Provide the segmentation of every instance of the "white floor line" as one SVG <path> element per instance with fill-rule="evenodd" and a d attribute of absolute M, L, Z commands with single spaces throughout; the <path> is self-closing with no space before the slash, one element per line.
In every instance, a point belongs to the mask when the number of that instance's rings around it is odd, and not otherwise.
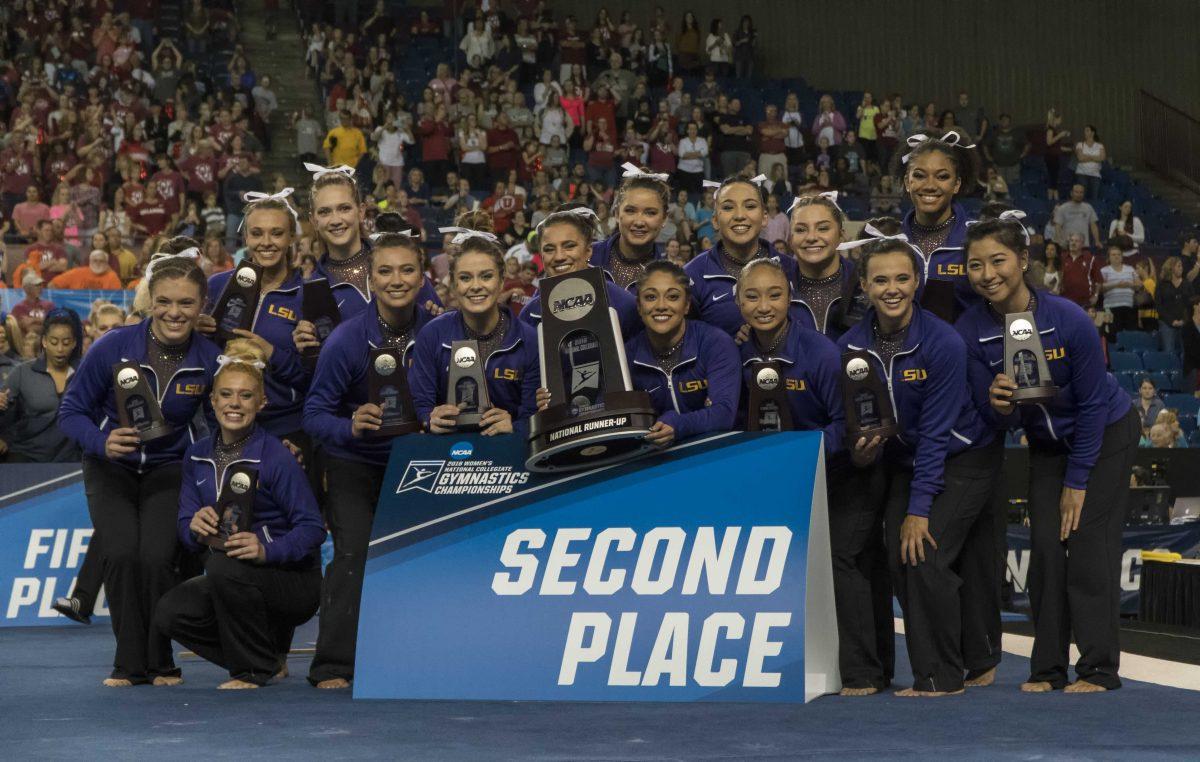
<path fill-rule="evenodd" d="M 82 469 L 58 476 L 43 482 L 0 496 L 0 503 L 29 492 L 37 490 L 58 482 L 78 476 L 82 474 Z"/>
<path fill-rule="evenodd" d="M 1200 691 L 1200 665 L 1177 662 L 1122 652 L 1120 674 L 1121 678 L 1194 691 Z M 1006 633 L 1002 637 L 1002 648 L 1005 652 L 1028 658 L 1032 654 L 1033 637 L 1016 634 Z M 903 619 L 895 618 L 895 629 L 898 634 L 904 634 Z M 1079 657 L 1079 652 L 1073 644 L 1070 650 L 1070 659 L 1073 664 Z"/>

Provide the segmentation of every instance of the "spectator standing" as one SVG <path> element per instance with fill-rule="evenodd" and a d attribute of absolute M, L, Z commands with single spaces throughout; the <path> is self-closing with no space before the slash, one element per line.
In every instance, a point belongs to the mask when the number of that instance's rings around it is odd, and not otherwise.
<path fill-rule="evenodd" d="M 731 74 L 733 58 L 733 44 L 729 34 L 725 31 L 722 19 L 716 17 L 710 24 L 710 31 L 705 42 L 705 51 L 709 61 L 720 77 L 727 78 Z"/>
<path fill-rule="evenodd" d="M 1010 114 L 1000 114 L 998 128 L 990 131 L 988 140 L 983 147 L 985 157 L 995 165 L 997 172 L 1009 186 L 1019 182 L 1021 161 L 1029 152 L 1029 145 L 1019 133 L 1013 129 Z"/>
<path fill-rule="evenodd" d="M 799 105 L 799 99 L 796 93 L 790 91 L 786 96 L 781 119 L 782 123 L 788 128 L 788 133 L 785 139 L 785 148 L 788 164 L 798 168 L 803 162 L 805 143 L 803 133 L 803 119 Z"/>
<path fill-rule="evenodd" d="M 235 160 L 232 170 L 225 178 L 223 190 L 223 201 L 226 212 L 225 229 L 225 247 L 232 251 L 236 246 L 243 218 L 241 213 L 245 203 L 242 198 L 247 191 L 262 192 L 264 188 L 260 174 L 242 155 Z"/>
<path fill-rule="evenodd" d="M 1075 144 L 1074 151 L 1076 162 L 1075 176 L 1076 182 L 1085 188 L 1085 198 L 1090 201 L 1096 199 L 1099 195 L 1101 183 L 1101 173 L 1103 164 L 1108 158 L 1104 144 L 1099 142 L 1097 133 L 1094 126 L 1088 125 L 1084 126 L 1083 140 Z"/>
<path fill-rule="evenodd" d="M 863 94 L 862 99 L 856 110 L 856 116 L 858 123 L 856 134 L 861 147 L 865 154 L 865 158 L 870 162 L 876 162 L 878 158 L 876 147 L 877 132 L 875 118 L 881 110 L 874 102 L 872 93 L 868 91 Z"/>
<path fill-rule="evenodd" d="M 778 108 L 775 104 L 767 104 L 765 111 L 765 119 L 757 126 L 758 154 L 757 165 L 759 172 L 770 178 L 774 177 L 773 171 L 775 167 L 782 166 L 786 175 L 787 163 L 786 147 L 785 142 L 789 133 L 789 128 L 780 120 Z"/>
<path fill-rule="evenodd" d="M 1192 302 L 1195 296 L 1194 285 L 1184 277 L 1181 260 L 1177 257 L 1169 257 L 1162 265 L 1156 286 L 1155 305 L 1158 315 L 1159 340 L 1162 351 L 1178 353 L 1182 352 L 1181 332 L 1190 316 Z"/>
<path fill-rule="evenodd" d="M 301 162 L 316 163 L 321 152 L 320 148 L 322 127 L 309 113 L 307 107 L 303 107 L 299 112 L 293 112 L 292 121 L 292 126 L 296 134 L 297 151 Z"/>
<path fill-rule="evenodd" d="M 562 32 L 558 36 L 558 40 L 560 67 L 559 81 L 566 83 L 570 78 L 574 66 L 586 66 L 587 48 L 587 43 L 578 30 L 575 16 L 568 16 L 564 21 Z"/>
<path fill-rule="evenodd" d="M 459 173 L 468 179 L 472 186 L 478 188 L 484 186 L 487 178 L 486 152 L 487 146 L 487 138 L 486 133 L 479 125 L 475 114 L 468 114 L 464 122 L 457 132 L 457 144 L 460 152 L 459 161 Z"/>
<path fill-rule="evenodd" d="M 1108 265 L 1101 269 L 1101 290 L 1104 308 L 1113 314 L 1113 331 L 1135 330 L 1136 326 L 1135 293 L 1143 288 L 1133 268 L 1125 264 L 1122 250 L 1119 246 L 1111 245 L 1108 248 Z"/>
<path fill-rule="evenodd" d="M 398 116 L 394 113 L 389 115 L 385 123 L 375 128 L 372 136 L 377 145 L 380 165 L 384 167 L 390 180 L 399 188 L 403 183 L 405 178 L 404 167 L 405 163 L 404 154 L 404 145 L 414 145 L 414 140 L 409 130 L 400 124 Z"/>
<path fill-rule="evenodd" d="M 1117 217 L 1110 224 L 1107 237 L 1112 238 L 1119 234 L 1127 236 L 1136 244 L 1145 244 L 1145 230 L 1142 220 L 1134 214 L 1132 201 L 1127 199 L 1120 205 Z"/>
<path fill-rule="evenodd" d="M 1043 158 L 1047 171 L 1047 194 L 1049 200 L 1059 200 L 1059 195 L 1058 185 L 1060 176 L 1061 158 L 1071 133 L 1067 130 L 1061 128 L 1062 118 L 1056 109 L 1052 108 L 1047 111 L 1046 121 L 1038 136 L 1037 146 L 1038 152 Z"/>
<path fill-rule="evenodd" d="M 1061 250 L 1057 243 L 1051 240 L 1045 243 L 1041 257 L 1043 269 L 1043 273 L 1041 281 L 1043 287 L 1052 294 L 1061 295 L 1062 281 L 1062 275 Z"/>
<path fill-rule="evenodd" d="M 40 222 L 49 220 L 51 216 L 50 207 L 41 201 L 40 192 L 36 185 L 30 184 L 24 191 L 24 201 L 15 205 L 12 210 L 11 217 L 18 234 L 27 240 L 32 241 L 37 237 Z"/>
<path fill-rule="evenodd" d="M 444 187 L 448 170 L 453 131 L 448 121 L 446 108 L 439 103 L 432 116 L 426 116 L 418 125 L 422 165 L 432 187 L 438 188 Z"/>
<path fill-rule="evenodd" d="M 700 68 L 701 62 L 700 54 L 701 42 L 701 34 L 695 14 L 690 10 L 684 14 L 679 34 L 676 40 L 675 48 L 678 58 L 678 68 L 684 73 L 693 74 Z"/>
<path fill-rule="evenodd" d="M 953 111 L 955 119 L 955 124 L 965 132 L 967 137 L 975 139 L 967 142 L 978 142 L 984 135 L 987 118 L 983 108 L 971 105 L 969 94 L 965 91 L 959 91 L 957 98 L 957 104 Z"/>
<path fill-rule="evenodd" d="M 739 98 L 729 100 L 726 112 L 715 114 L 713 121 L 716 128 L 717 146 L 720 156 L 722 178 L 740 173 L 751 160 L 751 138 L 755 129 L 740 115 L 741 105 Z"/>
<path fill-rule="evenodd" d="M 1082 247 L 1082 237 L 1078 234 L 1073 234 L 1068 238 L 1067 253 L 1062 263 L 1062 281 L 1061 295 L 1085 309 L 1095 304 L 1100 284 L 1099 270 L 1095 257 Z"/>
<path fill-rule="evenodd" d="M 688 123 L 685 136 L 680 140 L 677 148 L 679 157 L 676 182 L 679 187 L 694 195 L 699 194 L 701 190 L 704 177 L 704 161 L 709 155 L 709 146 L 707 141 L 699 135 L 697 124 L 693 121 Z"/>
<path fill-rule="evenodd" d="M 492 180 L 505 179 L 512 170 L 518 169 L 520 153 L 520 139 L 517 133 L 510 125 L 509 116 L 502 111 L 496 118 L 491 129 L 486 132 L 486 144 L 487 164 Z"/>
<path fill-rule="evenodd" d="M 353 168 L 357 166 L 359 161 L 367 149 L 365 137 L 360 129 L 354 125 L 350 111 L 344 109 L 339 114 L 339 124 L 330 130 L 324 139 L 323 146 L 328 164 L 332 166 L 345 165 Z"/>
<path fill-rule="evenodd" d="M 1061 244 L 1066 244 L 1071 235 L 1079 235 L 1085 246 L 1098 246 L 1100 242 L 1098 219 L 1095 209 L 1085 199 L 1085 190 L 1083 185 L 1077 183 L 1072 186 L 1070 200 L 1059 204 L 1053 214 L 1054 232 L 1054 240 Z"/>
<path fill-rule="evenodd" d="M 847 128 L 845 117 L 836 109 L 832 95 L 826 94 L 819 99 L 819 111 L 813 122 L 811 130 L 815 140 L 819 142 L 822 138 L 826 140 L 829 146 L 840 145 Z"/>
<path fill-rule="evenodd" d="M 1200 297 L 1192 297 L 1190 314 L 1181 331 L 1180 338 L 1183 350 L 1183 367 L 1185 378 L 1184 385 L 1186 390 L 1200 392 Z"/>
<path fill-rule="evenodd" d="M 757 42 L 757 33 L 751 16 L 747 14 L 741 17 L 737 30 L 733 37 L 733 53 L 735 69 L 735 75 L 739 80 L 748 82 L 753 79 L 754 69 L 754 60 Z"/>

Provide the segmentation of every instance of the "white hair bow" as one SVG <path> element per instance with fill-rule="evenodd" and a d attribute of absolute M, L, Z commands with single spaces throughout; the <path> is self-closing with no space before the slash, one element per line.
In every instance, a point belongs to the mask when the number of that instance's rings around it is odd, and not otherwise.
<path fill-rule="evenodd" d="M 760 187 L 761 187 L 763 183 L 770 179 L 764 174 L 760 174 L 748 179 L 745 181 Z M 702 181 L 702 187 L 716 189 L 721 187 L 723 183 L 720 181 L 715 181 L 706 179 Z"/>
<path fill-rule="evenodd" d="M 295 229 L 297 235 L 301 234 L 301 227 L 297 211 L 290 204 L 287 199 L 294 193 L 294 188 L 290 187 L 285 187 L 279 192 L 272 194 L 254 191 L 247 191 L 242 194 L 242 199 L 249 204 L 260 201 L 271 200 L 278 201 L 284 204 L 290 214 L 293 218 Z M 241 230 L 245 221 L 245 215 L 239 225 L 238 230 Z"/>
<path fill-rule="evenodd" d="M 848 251 L 878 241 L 896 241 L 903 242 L 915 251 L 906 234 L 901 233 L 896 235 L 886 235 L 869 223 L 864 226 L 863 232 L 871 237 L 854 241 L 850 241 L 840 244 L 837 248 L 838 251 Z"/>
<path fill-rule="evenodd" d="M 830 202 L 839 212 L 844 213 L 837 201 L 839 195 L 838 191 L 826 191 L 815 194 L 818 197 L 823 198 Z M 798 206 L 803 199 L 811 196 L 797 196 L 792 202 L 787 210 L 786 214 L 790 215 L 793 210 Z"/>
<path fill-rule="evenodd" d="M 147 284 L 150 282 L 154 269 L 157 264 L 165 260 L 180 257 L 192 259 L 198 261 L 201 254 L 199 249 L 195 247 L 190 247 L 176 254 L 164 252 L 159 252 L 152 254 L 147 264 L 143 275 L 143 279 Z"/>
<path fill-rule="evenodd" d="M 259 360 L 250 360 L 239 357 L 232 357 L 221 353 L 216 359 L 218 371 L 222 369 L 227 365 L 234 363 L 239 363 L 247 365 L 261 371 L 266 368 L 265 363 Z"/>
<path fill-rule="evenodd" d="M 403 236 L 412 239 L 417 239 L 420 237 L 411 230 L 397 231 L 390 231 L 376 232 L 369 235 L 368 238 L 371 244 L 376 244 L 385 236 L 392 235 Z"/>
<path fill-rule="evenodd" d="M 950 130 L 944 134 L 941 138 L 937 138 L 924 134 L 917 134 L 909 136 L 906 141 L 908 146 L 913 149 L 930 140 L 936 140 L 951 145 L 969 149 L 977 147 L 973 143 L 969 144 L 965 144 L 965 139 L 961 134 L 954 130 Z M 907 163 L 913 152 L 911 151 L 902 157 L 902 163 Z"/>
<path fill-rule="evenodd" d="M 439 232 L 444 234 L 451 233 L 456 234 L 450 244 L 457 246 L 473 237 L 480 237 L 493 243 L 499 243 L 499 239 L 492 233 L 454 226 L 440 227 Z"/>
<path fill-rule="evenodd" d="M 1016 209 L 1009 209 L 999 214 L 996 219 L 1000 220 L 1018 222 L 1021 226 L 1026 246 L 1029 246 L 1031 241 L 1028 228 L 1021 221 L 1025 219 L 1027 215 L 1022 210 Z M 972 226 L 983 222 L 983 220 L 973 220 L 966 222 L 966 226 Z"/>
<path fill-rule="evenodd" d="M 602 222 L 597 213 L 591 208 L 584 206 L 581 206 L 555 212 L 543 219 L 538 225 L 536 229 L 539 235 L 542 228 L 551 220 L 551 216 L 568 214 L 591 219 L 594 223 L 598 225 Z"/>
<path fill-rule="evenodd" d="M 721 182 L 705 179 L 702 182 L 702 187 L 706 189 L 716 189 L 721 186 Z"/>
<path fill-rule="evenodd" d="M 665 182 L 669 181 L 669 175 L 664 173 L 652 173 L 646 172 L 636 165 L 627 161 L 622 166 L 623 171 L 622 178 L 646 178 Z"/>
<path fill-rule="evenodd" d="M 355 173 L 355 169 L 346 165 L 340 165 L 336 167 L 327 167 L 320 165 L 304 162 L 303 167 L 312 174 L 312 178 L 314 182 L 324 176 L 331 174 L 340 174 L 349 179 L 353 179 Z"/>

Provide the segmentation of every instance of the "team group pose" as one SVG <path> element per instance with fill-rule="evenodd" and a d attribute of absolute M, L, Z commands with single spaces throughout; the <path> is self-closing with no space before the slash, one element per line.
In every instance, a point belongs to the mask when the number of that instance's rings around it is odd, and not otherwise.
<path fill-rule="evenodd" d="M 594 210 L 571 205 L 549 213 L 529 238 L 548 278 L 597 268 L 604 276 L 634 388 L 648 392 L 656 419 L 646 440 L 663 448 L 685 438 L 748 427 L 751 366 L 772 361 L 780 368 L 791 428 L 823 432 L 843 696 L 868 696 L 901 682 L 900 696 L 945 696 L 992 684 L 1000 658 L 1000 590 L 1005 552 L 1004 520 L 994 499 L 1006 430 L 1022 427 L 1030 443 L 1031 599 L 1036 634 L 1026 691 L 1095 692 L 1119 688 L 1119 544 L 1139 420 L 1128 399 L 1106 371 L 1100 337 L 1082 309 L 1027 282 L 1028 236 L 1016 214 L 991 206 L 973 221 L 955 198 L 974 181 L 974 150 L 952 132 L 911 138 L 903 178 L 913 208 L 904 219 L 874 218 L 853 241 L 835 192 L 799 197 L 788 211 L 787 253 L 777 253 L 763 239 L 767 203 L 758 179 L 728 178 L 714 190 L 714 246 L 680 268 L 656 245 L 672 195 L 666 178 L 627 164 L 612 208 L 618 230 L 604 239 Z M 172 659 L 171 638 L 230 672 L 224 689 L 255 689 L 285 677 L 293 630 L 320 609 L 319 636 L 307 680 L 320 689 L 352 685 L 360 599 L 372 521 L 393 437 L 382 435 L 385 411 L 368 399 L 372 351 L 392 347 L 404 368 L 420 430 L 400 437 L 458 433 L 465 413 L 447 394 L 454 341 L 476 341 L 488 399 L 477 423 L 482 436 L 527 435 L 530 416 L 556 402 L 540 384 L 540 294 L 519 311 L 507 303 L 504 252 L 485 215 L 466 214 L 450 232 L 447 310 L 435 294 L 420 236 L 393 212 L 367 223 L 353 169 L 307 165 L 313 176 L 307 221 L 293 207 L 292 191 L 247 195 L 243 226 L 247 254 L 263 280 L 249 329 L 224 334 L 210 313 L 233 274 L 203 278 L 190 240 L 174 240 L 154 259 L 141 287 L 139 319 L 105 333 L 79 363 L 61 406 L 60 426 L 83 452 L 85 488 L 97 537 L 92 576 L 106 585 L 117 647 L 106 686 L 175 685 L 184 679 Z M 1015 403 L 1016 380 L 1004 373 L 1005 315 L 1033 312 L 1057 395 L 1036 405 Z M 847 433 L 842 354 L 862 351 L 895 407 L 896 433 L 885 438 Z M 113 364 L 133 363 L 161 407 L 166 433 L 147 442 L 121 421 Z M 253 523 L 214 542 L 227 522 L 218 505 L 229 468 L 255 467 Z M 341 322 L 322 340 L 305 310 L 305 284 L 324 279 L 336 302 Z M 321 256 L 307 279 L 296 266 L 296 246 L 305 220 L 314 228 Z M 911 677 L 896 675 L 892 596 L 902 607 Z M 322 573 L 318 553 L 328 529 L 334 556 Z M 95 589 L 63 609 L 84 618 Z M 1081 652 L 1072 680 L 1068 651 L 1073 636 Z"/>

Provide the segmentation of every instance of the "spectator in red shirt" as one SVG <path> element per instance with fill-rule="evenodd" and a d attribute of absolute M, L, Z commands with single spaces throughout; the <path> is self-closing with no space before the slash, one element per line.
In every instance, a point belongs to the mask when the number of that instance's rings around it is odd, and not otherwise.
<path fill-rule="evenodd" d="M 596 89 L 596 97 L 587 103 L 585 114 L 585 122 L 590 132 L 594 133 L 598 129 L 597 122 L 606 121 L 608 129 L 607 134 L 611 136 L 616 134 L 616 105 L 607 86 L 600 83 Z"/>
<path fill-rule="evenodd" d="M 120 187 L 127 208 L 133 208 L 139 205 L 143 202 L 145 195 L 145 186 L 139 181 L 136 168 L 130 164 L 126 164 L 121 170 L 121 175 L 123 179 L 123 183 Z"/>
<path fill-rule="evenodd" d="M 26 261 L 17 267 L 13 274 L 18 281 L 26 271 L 36 272 L 44 278 L 50 278 L 66 270 L 70 262 L 64 247 L 54 242 L 53 222 L 49 220 L 43 220 L 38 225 L 36 236 L 37 240 L 26 249 Z"/>
<path fill-rule="evenodd" d="M 587 176 L 590 181 L 603 183 L 606 187 L 610 188 L 616 185 L 616 173 L 615 169 L 616 147 L 608 129 L 608 123 L 603 118 L 595 123 L 593 131 L 584 139 L 583 148 L 588 154 Z"/>
<path fill-rule="evenodd" d="M 233 123 L 231 112 L 226 107 L 219 110 L 216 123 L 209 128 L 209 135 L 217 147 L 222 150 L 228 148 L 229 142 L 236 133 L 237 135 L 237 130 Z"/>
<path fill-rule="evenodd" d="M 422 164 L 432 187 L 439 188 L 444 186 L 446 175 L 449 168 L 450 147 L 453 130 L 447 120 L 446 108 L 439 104 L 436 108 L 432 118 L 426 117 L 418 124 Z"/>
<path fill-rule="evenodd" d="M 146 186 L 145 193 L 142 203 L 130 209 L 130 216 L 134 229 L 148 236 L 155 236 L 160 234 L 169 227 L 173 216 L 167 206 L 159 196 L 156 185 L 152 183 Z"/>
<path fill-rule="evenodd" d="M 214 155 L 212 143 L 206 140 L 201 140 L 197 147 L 197 153 L 179 163 L 179 168 L 187 180 L 187 193 L 194 196 L 196 200 L 202 200 L 205 194 L 217 191 L 217 178 L 218 162 Z"/>
<path fill-rule="evenodd" d="M 772 168 L 777 165 L 782 165 L 786 173 L 787 165 L 785 142 L 789 129 L 780 119 L 777 106 L 771 104 L 766 106 L 765 113 L 765 120 L 757 124 L 757 131 L 759 155 L 757 168 L 759 172 L 768 176 L 772 176 Z"/>
<path fill-rule="evenodd" d="M 25 299 L 15 305 L 11 311 L 23 333 L 28 334 L 31 329 L 40 327 L 46 314 L 55 307 L 54 303 L 40 298 L 45 281 L 37 272 L 28 271 L 23 275 L 21 283 L 25 294 Z"/>
<path fill-rule="evenodd" d="M 17 229 L 17 233 L 26 239 L 31 240 L 37 237 L 40 223 L 50 219 L 50 207 L 40 201 L 40 193 L 37 186 L 31 184 L 24 190 L 25 201 L 16 204 L 11 213 L 12 219 Z"/>
<path fill-rule="evenodd" d="M 158 195 L 173 214 L 178 213 L 182 207 L 182 198 L 186 190 L 186 185 L 183 175 L 176 170 L 169 156 L 164 152 L 157 155 L 157 164 L 158 170 L 150 177 L 149 182 L 155 185 Z"/>
<path fill-rule="evenodd" d="M 495 184 L 494 193 L 482 202 L 483 207 L 491 212 L 493 216 L 493 226 L 497 234 L 502 234 L 507 231 L 511 223 L 512 217 L 517 211 L 523 208 L 523 201 L 521 197 L 513 192 L 504 181 L 500 181 Z"/>
<path fill-rule="evenodd" d="M 19 206 L 23 198 L 27 199 L 27 190 L 33 186 L 37 171 L 37 161 L 36 154 L 30 151 L 21 135 L 14 131 L 9 140 L 9 148 L 0 153 L 0 190 L 5 214 L 12 215 L 15 207 Z"/>
<path fill-rule="evenodd" d="M 1068 250 L 1062 261 L 1062 274 L 1061 295 L 1086 309 L 1095 304 L 1102 280 L 1099 273 L 1100 266 L 1091 253 L 1082 247 L 1082 236 L 1073 233 L 1068 240 Z"/>
<path fill-rule="evenodd" d="M 587 42 L 578 32 L 575 16 L 568 16 L 565 20 L 563 30 L 558 39 L 560 57 L 560 71 L 559 80 L 566 83 L 569 79 L 574 65 L 586 66 L 587 52 Z"/>
<path fill-rule="evenodd" d="M 487 131 L 487 163 L 493 180 L 506 178 L 511 170 L 517 169 L 520 150 L 520 141 L 516 131 L 511 128 L 507 115 L 501 111 L 496 117 L 493 128 Z"/>

